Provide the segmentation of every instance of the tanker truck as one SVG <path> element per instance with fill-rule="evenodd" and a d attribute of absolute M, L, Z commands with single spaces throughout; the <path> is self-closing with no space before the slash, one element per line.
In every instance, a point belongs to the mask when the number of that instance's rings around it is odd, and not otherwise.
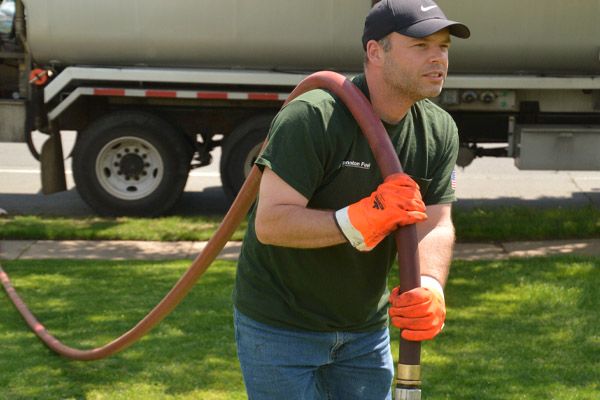
<path fill-rule="evenodd" d="M 291 90 L 307 75 L 318 70 L 332 70 L 351 76 L 362 71 L 363 51 L 360 40 L 365 17 L 374 0 L 246 0 L 226 1 L 204 0 L 102 0 L 4 0 L 0 6 L 4 10 L 0 28 L 0 142 L 23 142 L 40 161 L 44 194 L 66 189 L 60 131 L 77 131 L 76 143 L 71 153 L 74 183 L 82 198 L 100 215 L 160 215 L 168 212 L 182 194 L 190 170 L 210 164 L 214 148 L 221 147 L 220 173 L 224 191 L 230 199 L 236 195 L 257 156 L 272 119 Z M 465 167 L 478 156 L 512 157 L 520 169 L 600 170 L 600 49 L 595 39 L 600 37 L 600 2 L 589 0 L 530 2 L 507 0 L 500 2 L 469 0 L 437 0 L 449 18 L 464 22 L 473 32 L 469 40 L 454 39 L 450 53 L 450 71 L 443 91 L 434 101 L 453 116 L 459 128 L 461 148 L 457 165 Z M 49 136 L 39 153 L 32 143 L 31 133 L 36 130 Z"/>

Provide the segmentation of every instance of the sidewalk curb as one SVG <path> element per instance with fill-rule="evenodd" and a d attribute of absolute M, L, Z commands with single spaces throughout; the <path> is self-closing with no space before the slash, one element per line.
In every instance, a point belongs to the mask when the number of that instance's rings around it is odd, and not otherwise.
<path fill-rule="evenodd" d="M 48 240 L 1 240 L 0 245 L 0 259 L 6 260 L 55 259 L 88 259 L 111 260 L 148 260 L 195 259 L 205 247 L 207 242 L 199 241 L 162 242 L 154 241 L 97 241 L 75 240 L 54 241 Z M 453 260 L 500 260 L 512 258 L 570 254 L 589 256 L 600 255 L 600 239 L 582 239 L 576 240 L 535 241 L 490 243 L 456 243 L 453 256 Z M 238 255 L 241 248 L 241 242 L 228 242 L 217 258 L 223 260 L 237 260 Z"/>

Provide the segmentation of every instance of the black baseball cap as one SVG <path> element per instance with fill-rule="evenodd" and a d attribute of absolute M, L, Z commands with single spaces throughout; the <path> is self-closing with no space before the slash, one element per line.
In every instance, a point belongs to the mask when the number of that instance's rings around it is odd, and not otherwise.
<path fill-rule="evenodd" d="M 414 38 L 422 38 L 435 33 L 445 28 L 449 28 L 451 35 L 465 39 L 470 37 L 470 31 L 466 25 L 454 21 L 448 20 L 437 4 L 431 0 L 382 0 L 373 6 L 366 18 L 362 39 L 363 47 L 366 51 L 366 45 L 371 40 L 379 40 L 390 33 L 395 32 Z"/>

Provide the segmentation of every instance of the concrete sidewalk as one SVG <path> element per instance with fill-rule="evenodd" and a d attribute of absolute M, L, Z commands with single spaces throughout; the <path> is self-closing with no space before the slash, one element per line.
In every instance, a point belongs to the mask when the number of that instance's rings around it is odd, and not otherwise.
<path fill-rule="evenodd" d="M 141 241 L 95 241 L 73 240 L 57 241 L 39 240 L 2 240 L 0 244 L 0 258 L 5 260 L 28 259 L 101 259 L 109 260 L 146 259 L 154 260 L 169 259 L 195 259 L 205 246 L 207 242 L 163 242 Z M 488 243 L 457 243 L 454 250 L 454 259 L 461 260 L 498 260 L 519 257 L 527 257 L 566 254 L 591 256 L 600 254 L 600 239 L 583 239 L 579 240 L 537 241 Z M 229 260 L 236 260 L 241 247 L 241 242 L 229 242 L 221 252 L 218 259 Z"/>

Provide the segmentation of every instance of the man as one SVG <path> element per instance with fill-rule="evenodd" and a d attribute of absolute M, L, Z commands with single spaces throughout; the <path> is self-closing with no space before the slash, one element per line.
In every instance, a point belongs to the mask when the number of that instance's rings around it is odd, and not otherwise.
<path fill-rule="evenodd" d="M 425 98 L 439 95 L 447 73 L 450 36 L 469 37 L 468 27 L 448 20 L 432 0 L 384 0 L 373 7 L 366 19 L 362 42 L 366 52 L 364 73 L 352 80 L 365 93 L 394 143 L 405 173 L 393 175 L 384 181 L 362 132 L 340 99 L 321 89 L 308 92 L 289 103 L 275 118 L 269 134 L 269 143 L 256 163 L 264 170 L 257 205 L 251 214 L 240 257 L 233 294 L 236 342 L 249 399 L 390 399 L 394 368 L 389 346 L 387 305 L 390 298 L 392 322 L 407 340 L 429 340 L 441 331 L 445 314 L 443 287 L 447 278 L 455 232 L 450 218 L 451 204 L 455 199 L 451 178 L 458 150 L 457 128 L 449 115 Z M 392 233 L 399 225 L 417 223 L 421 269 L 421 287 L 400 296 L 395 289 L 389 296 L 386 279 L 398 251 Z"/>

